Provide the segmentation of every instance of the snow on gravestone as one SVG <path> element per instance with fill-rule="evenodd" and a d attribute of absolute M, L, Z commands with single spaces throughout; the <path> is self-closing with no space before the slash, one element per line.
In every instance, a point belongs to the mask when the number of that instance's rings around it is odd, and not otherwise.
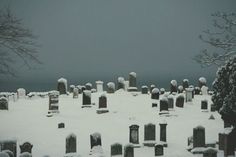
<path fill-rule="evenodd" d="M 118 80 L 117 84 L 117 88 L 118 90 L 121 89 L 125 89 L 125 79 L 122 77 L 118 77 L 118 78 L 117 82 Z"/>
<path fill-rule="evenodd" d="M 9 156 L 10 157 L 14 157 L 14 153 L 12 151 L 8 150 L 4 150 L 1 152 L 4 152 L 8 154 Z M 1 157 L 1 154 L 0 156 Z"/>
<path fill-rule="evenodd" d="M 154 99 L 159 100 L 159 98 L 160 92 L 158 88 L 154 88 L 151 93 L 151 99 Z"/>
<path fill-rule="evenodd" d="M 145 125 L 144 126 L 144 146 L 154 146 L 156 143 L 156 128 L 155 124 L 150 123 Z"/>
<path fill-rule="evenodd" d="M 165 94 L 165 88 L 161 88 L 160 90 L 160 94 Z"/>
<path fill-rule="evenodd" d="M 21 154 L 20 153 L 19 157 L 32 157 L 32 154 L 27 152 L 25 152 Z"/>
<path fill-rule="evenodd" d="M 24 88 L 21 88 L 17 89 L 17 97 L 18 99 L 25 98 L 26 94 L 26 90 Z"/>
<path fill-rule="evenodd" d="M 201 88 L 201 94 L 204 95 L 208 95 L 208 86 L 207 88 L 204 84 Z"/>
<path fill-rule="evenodd" d="M 184 86 L 180 85 L 178 87 L 178 93 L 183 93 L 184 88 L 182 87 Z"/>
<path fill-rule="evenodd" d="M 75 86 L 76 85 L 70 85 L 70 90 L 69 88 L 70 91 L 68 92 L 73 93 Z"/>
<path fill-rule="evenodd" d="M 96 84 L 97 92 L 103 92 L 103 81 L 96 81 Z"/>
<path fill-rule="evenodd" d="M 59 113 L 59 91 L 51 91 L 48 93 L 49 97 L 49 111 L 55 113 Z"/>
<path fill-rule="evenodd" d="M 206 86 L 207 81 L 205 77 L 200 77 L 198 81 L 198 85 L 200 89 L 204 84 Z"/>
<path fill-rule="evenodd" d="M 108 82 L 107 85 L 107 93 L 114 93 L 115 91 L 115 83 L 113 82 Z"/>
<path fill-rule="evenodd" d="M 101 134 L 97 132 L 90 135 L 90 143 L 91 149 L 96 146 L 102 146 L 101 135 Z"/>
<path fill-rule="evenodd" d="M 184 79 L 183 78 L 182 85 L 184 89 L 184 90 L 189 87 L 189 80 L 188 79 Z"/>
<path fill-rule="evenodd" d="M 92 88 L 92 84 L 89 82 L 85 84 L 85 89 L 87 90 L 91 90 Z"/>
<path fill-rule="evenodd" d="M 136 81 L 137 75 L 135 72 L 131 72 L 130 74 L 129 72 L 129 86 L 128 91 L 137 91 L 137 85 Z"/>
<path fill-rule="evenodd" d="M 144 84 L 141 88 L 141 93 L 144 94 L 148 94 L 148 87 L 145 85 Z"/>
<path fill-rule="evenodd" d="M 67 80 L 65 78 L 62 78 L 58 79 L 57 83 L 58 81 L 57 87 L 58 92 L 59 90 L 60 95 L 63 94 L 67 94 Z"/>
<path fill-rule="evenodd" d="M 0 110 L 8 110 L 8 99 L 4 97 L 1 97 L 0 100 Z"/>
<path fill-rule="evenodd" d="M 192 97 L 193 92 L 193 88 L 186 88 L 185 91 L 186 98 L 186 102 L 192 102 L 192 101 L 193 95 Z"/>
<path fill-rule="evenodd" d="M 17 141 L 15 140 L 2 140 L 4 141 L 0 141 L 0 146 L 1 150 L 10 150 L 12 153 L 13 151 L 14 157 L 16 157 L 17 153 Z"/>
<path fill-rule="evenodd" d="M 177 81 L 175 80 L 171 80 L 170 85 L 170 93 L 171 93 L 175 92 L 176 94 L 177 90 Z"/>

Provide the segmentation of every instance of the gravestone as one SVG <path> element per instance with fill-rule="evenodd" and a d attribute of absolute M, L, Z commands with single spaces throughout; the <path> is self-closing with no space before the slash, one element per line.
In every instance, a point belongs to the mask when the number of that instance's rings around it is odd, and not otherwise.
<path fill-rule="evenodd" d="M 107 93 L 114 93 L 115 91 L 115 83 L 114 82 L 110 82 L 108 83 L 107 84 Z"/>
<path fill-rule="evenodd" d="M 150 87 L 150 93 L 152 93 L 152 91 L 156 86 L 153 84 L 151 84 Z"/>
<path fill-rule="evenodd" d="M 184 79 L 183 78 L 182 85 L 184 89 L 184 90 L 189 87 L 189 80 L 188 79 Z"/>
<path fill-rule="evenodd" d="M 194 90 L 194 94 L 196 95 L 200 95 L 201 89 L 199 87 L 195 87 Z"/>
<path fill-rule="evenodd" d="M 66 138 L 66 153 L 76 153 L 76 147 L 77 149 L 76 142 L 76 135 L 72 133 L 73 134 L 68 135 Z"/>
<path fill-rule="evenodd" d="M 192 102 L 192 101 L 193 95 L 192 97 L 193 93 L 193 88 L 186 88 L 185 90 L 186 98 L 186 102 Z"/>
<path fill-rule="evenodd" d="M 170 83 L 170 93 L 174 93 L 173 92 L 177 93 L 177 81 L 176 80 L 172 80 Z"/>
<path fill-rule="evenodd" d="M 166 97 L 162 97 L 160 101 L 160 112 L 164 111 L 168 111 L 168 99 Z"/>
<path fill-rule="evenodd" d="M 5 97 L 1 97 L 0 100 L 0 110 L 8 110 L 8 99 Z"/>
<path fill-rule="evenodd" d="M 20 153 L 29 152 L 27 153 L 32 153 L 32 151 L 33 145 L 31 143 L 27 142 L 26 142 L 21 145 L 20 146 Z"/>
<path fill-rule="evenodd" d="M 60 95 L 63 94 L 67 94 L 67 80 L 64 78 L 60 78 L 59 80 L 58 78 L 57 90 L 58 90 Z"/>
<path fill-rule="evenodd" d="M 168 109 L 173 109 L 174 107 L 174 97 L 171 95 L 170 95 L 167 97 L 168 101 Z"/>
<path fill-rule="evenodd" d="M 163 143 L 163 146 L 166 147 L 167 147 L 167 123 L 163 122 L 165 123 L 161 123 L 159 124 L 160 126 L 160 141 L 164 142 Z"/>
<path fill-rule="evenodd" d="M 139 126 L 137 125 L 132 125 L 129 127 L 130 131 L 129 142 L 133 144 L 139 144 Z"/>
<path fill-rule="evenodd" d="M 198 85 L 200 89 L 202 86 L 206 86 L 206 82 L 207 84 L 206 78 L 202 77 L 200 77 L 198 81 Z"/>
<path fill-rule="evenodd" d="M 59 113 L 59 92 L 57 91 L 51 91 L 47 94 L 49 95 L 49 111 L 52 113 Z"/>
<path fill-rule="evenodd" d="M 73 98 L 78 98 L 79 94 L 79 92 L 78 88 L 74 88 L 73 91 Z"/>
<path fill-rule="evenodd" d="M 208 95 L 208 87 L 204 85 L 201 87 L 201 94 L 204 95 Z"/>
<path fill-rule="evenodd" d="M 65 124 L 63 123 L 59 123 L 58 126 L 58 128 L 65 128 Z"/>
<path fill-rule="evenodd" d="M 201 100 L 201 109 L 203 110 L 207 110 L 208 108 L 208 101 L 206 100 Z"/>
<path fill-rule="evenodd" d="M 189 88 L 192 88 L 192 98 L 194 98 L 195 90 L 193 85 L 190 85 Z"/>
<path fill-rule="evenodd" d="M 154 88 L 151 93 L 151 99 L 154 99 L 159 100 L 159 98 L 160 92 L 158 88 Z"/>
<path fill-rule="evenodd" d="M 134 146 L 130 144 L 126 144 L 128 145 L 125 145 L 124 150 L 124 157 L 134 157 Z"/>
<path fill-rule="evenodd" d="M 218 134 L 218 138 L 219 142 L 218 140 L 219 144 L 219 150 L 224 150 L 225 143 L 225 139 L 226 135 L 224 132 Z"/>
<path fill-rule="evenodd" d="M 12 151 L 8 150 L 3 150 L 2 152 L 6 153 L 8 156 L 9 157 L 14 157 L 14 153 Z M 1 154 L 0 157 L 2 157 Z"/>
<path fill-rule="evenodd" d="M 178 87 L 178 93 L 183 93 L 184 88 L 182 87 L 184 86 L 180 85 Z"/>
<path fill-rule="evenodd" d="M 70 89 L 69 92 L 72 93 L 73 93 L 75 86 L 76 85 L 70 85 Z"/>
<path fill-rule="evenodd" d="M 21 154 L 20 153 L 19 157 L 32 157 L 32 154 L 27 152 L 25 152 Z"/>
<path fill-rule="evenodd" d="M 158 107 L 158 104 L 156 103 L 152 103 L 152 107 Z"/>
<path fill-rule="evenodd" d="M 193 129 L 193 148 L 198 147 L 205 147 L 205 128 L 202 126 L 197 126 L 197 127 Z"/>
<path fill-rule="evenodd" d="M 137 90 L 137 85 L 136 81 L 137 75 L 135 72 L 131 72 L 130 74 L 129 72 L 129 86 L 128 91 L 137 91 L 138 89 Z"/>
<path fill-rule="evenodd" d="M 96 84 L 97 92 L 103 92 L 103 81 L 96 81 Z"/>
<path fill-rule="evenodd" d="M 24 88 L 21 88 L 17 89 L 17 97 L 18 99 L 25 98 L 26 94 L 26 90 Z"/>
<path fill-rule="evenodd" d="M 217 157 L 217 152 L 219 152 L 215 149 L 210 147 L 208 148 L 207 149 L 203 151 L 203 157 Z"/>
<path fill-rule="evenodd" d="M 111 156 L 122 155 L 122 145 L 119 143 L 115 143 L 111 145 Z"/>
<path fill-rule="evenodd" d="M 165 94 L 165 89 L 163 88 L 160 89 L 160 94 Z"/>
<path fill-rule="evenodd" d="M 85 84 L 85 90 L 90 90 L 91 92 L 92 86 L 93 85 L 89 82 Z"/>
<path fill-rule="evenodd" d="M 148 87 L 145 85 L 141 87 L 141 93 L 144 94 L 148 94 Z"/>
<path fill-rule="evenodd" d="M 144 146 L 154 146 L 156 142 L 156 128 L 155 124 L 150 123 L 145 125 L 144 126 Z"/>
<path fill-rule="evenodd" d="M 107 109 L 107 98 L 105 94 L 102 94 L 99 98 L 99 107 L 98 105 L 99 109 L 97 111 L 98 114 L 106 113 L 110 111 Z"/>
<path fill-rule="evenodd" d="M 228 130 L 231 129 L 231 130 L 225 133 L 224 146 L 224 156 L 227 157 L 235 156 L 236 140 L 235 141 L 236 137 L 236 128 L 228 128 Z"/>
<path fill-rule="evenodd" d="M 117 84 L 117 88 L 118 90 L 121 89 L 125 89 L 125 79 L 122 77 L 118 77 L 118 78 L 117 82 L 118 80 Z"/>
<path fill-rule="evenodd" d="M 13 151 L 14 157 L 18 156 L 17 155 L 17 141 L 15 140 L 6 140 L 4 141 L 0 141 L 0 145 L 1 151 L 6 150 L 10 150 L 12 153 Z"/>
<path fill-rule="evenodd" d="M 83 93 L 82 107 L 91 107 L 91 91 L 89 90 L 84 90 Z"/>
<path fill-rule="evenodd" d="M 91 149 L 95 146 L 102 146 L 101 138 L 101 134 L 96 132 L 96 133 L 91 134 L 90 137 L 90 145 Z"/>
<path fill-rule="evenodd" d="M 163 145 L 159 144 L 156 144 L 154 148 L 155 152 L 155 157 L 158 156 L 163 156 L 164 154 L 164 149 Z"/>
<path fill-rule="evenodd" d="M 176 107 L 180 107 L 183 108 L 184 106 L 184 96 L 183 95 L 179 95 L 178 97 L 177 95 L 176 102 Z"/>

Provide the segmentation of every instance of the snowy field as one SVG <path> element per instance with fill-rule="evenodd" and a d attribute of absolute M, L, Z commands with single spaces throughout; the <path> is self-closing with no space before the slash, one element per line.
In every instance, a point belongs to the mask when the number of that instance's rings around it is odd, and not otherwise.
<path fill-rule="evenodd" d="M 17 152 L 20 153 L 19 145 L 27 141 L 33 144 L 32 155 L 35 157 L 42 157 L 45 155 L 52 157 L 62 157 L 65 153 L 65 139 L 70 133 L 74 133 L 77 137 L 77 153 L 84 157 L 88 157 L 90 150 L 90 134 L 97 132 L 101 133 L 103 151 L 106 157 L 110 157 L 110 145 L 119 141 L 123 146 L 129 143 L 129 126 L 133 124 L 139 125 L 139 141 L 141 145 L 144 140 L 144 125 L 150 123 L 156 124 L 156 136 L 157 142 L 160 138 L 159 136 L 160 132 L 159 123 L 165 121 L 167 122 L 167 139 L 168 147 L 164 149 L 164 156 L 169 157 L 180 157 L 203 156 L 201 155 L 194 155 L 187 151 L 187 138 L 193 134 L 193 128 L 199 125 L 205 126 L 206 138 L 206 143 L 218 141 L 218 134 L 223 128 L 223 122 L 220 116 L 217 112 L 202 112 L 201 107 L 201 100 L 208 99 L 208 109 L 210 109 L 211 100 L 210 96 L 195 95 L 193 102 L 184 103 L 184 108 L 179 108 L 175 106 L 173 111 L 170 111 L 170 116 L 159 115 L 159 99 L 157 108 L 152 108 L 152 103 L 156 100 L 152 100 L 150 95 L 138 93 L 135 97 L 132 92 L 118 91 L 113 94 L 107 94 L 108 106 L 109 112 L 104 114 L 97 114 L 96 111 L 98 108 L 98 98 L 102 93 L 92 93 L 92 102 L 96 104 L 91 108 L 81 108 L 82 104 L 82 97 L 81 93 L 77 99 L 72 99 L 72 94 L 68 95 L 61 95 L 59 98 L 59 107 L 60 113 L 51 117 L 47 117 L 48 107 L 49 102 L 48 97 L 42 98 L 20 99 L 16 101 L 9 101 L 9 110 L 0 110 L 0 140 L 17 139 Z M 141 146 L 141 148 L 134 148 L 134 157 L 154 157 L 154 148 Z M 65 122 L 65 128 L 58 130 L 58 123 Z M 211 114 L 215 116 L 215 120 L 208 120 Z M 222 156 L 221 150 L 217 156 Z M 161 94 L 160 98 L 164 97 Z"/>

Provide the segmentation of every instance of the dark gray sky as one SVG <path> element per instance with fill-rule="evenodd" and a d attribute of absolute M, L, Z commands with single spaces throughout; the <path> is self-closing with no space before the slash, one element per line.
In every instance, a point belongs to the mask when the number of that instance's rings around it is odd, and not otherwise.
<path fill-rule="evenodd" d="M 56 81 L 61 76 L 67 78 L 70 83 L 78 84 L 101 79 L 107 81 L 115 81 L 117 76 L 127 76 L 129 72 L 134 71 L 138 74 L 139 82 L 146 83 L 153 82 L 157 84 L 171 79 L 196 78 L 196 81 L 200 76 L 204 76 L 210 80 L 215 76 L 216 68 L 211 68 L 203 69 L 191 59 L 201 50 L 208 47 L 198 39 L 198 35 L 204 30 L 210 27 L 212 23 L 211 13 L 218 11 L 231 11 L 236 12 L 236 0 L 137 0 L 72 0 L 68 1 L 64 0 L 0 0 L 0 6 L 2 7 L 10 5 L 11 8 L 16 15 L 23 20 L 26 26 L 33 30 L 34 33 L 39 36 L 38 43 L 42 45 L 39 49 L 39 56 L 44 65 L 35 65 L 36 70 L 29 70 L 24 67 L 19 68 L 18 78 L 14 78 L 4 77 L 0 79 L 1 85 L 4 90 L 8 88 L 16 88 L 20 86 L 30 86 L 29 84 L 51 83 Z"/>

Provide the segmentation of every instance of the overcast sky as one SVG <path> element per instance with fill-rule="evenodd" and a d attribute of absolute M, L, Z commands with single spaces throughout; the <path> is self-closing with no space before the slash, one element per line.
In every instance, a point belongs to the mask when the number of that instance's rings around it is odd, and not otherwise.
<path fill-rule="evenodd" d="M 201 76 L 211 79 L 215 76 L 216 68 L 211 68 L 203 69 L 191 59 L 201 50 L 208 47 L 199 40 L 198 36 L 204 30 L 211 27 L 212 21 L 211 13 L 218 11 L 236 12 L 236 0 L 145 0 L 38 0 L 0 0 L 0 7 L 9 6 L 16 15 L 16 16 L 23 19 L 24 24 L 39 36 L 38 43 L 42 45 L 39 49 L 39 57 L 43 64 L 34 66 L 37 68 L 33 71 L 21 66 L 18 70 L 18 78 L 3 77 L 0 79 L 2 88 L 5 89 L 12 86 L 17 83 L 26 87 L 28 82 L 35 84 L 45 82 L 55 82 L 58 78 L 63 77 L 67 78 L 69 82 L 76 84 L 95 81 L 96 80 L 115 81 L 118 76 L 128 76 L 129 72 L 134 71 L 138 73 L 139 82 L 156 81 L 157 84 L 165 79 L 199 78 Z"/>

